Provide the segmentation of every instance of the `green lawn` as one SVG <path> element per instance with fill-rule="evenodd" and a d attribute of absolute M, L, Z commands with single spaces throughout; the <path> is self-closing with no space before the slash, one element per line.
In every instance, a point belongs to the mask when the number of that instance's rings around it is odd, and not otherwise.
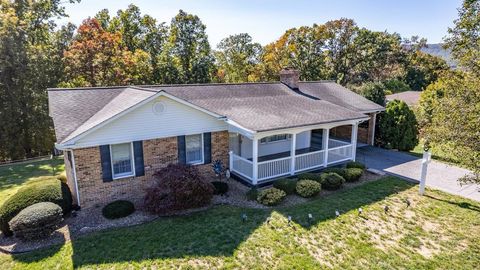
<path fill-rule="evenodd" d="M 57 157 L 52 160 L 47 160 L 32 162 L 18 163 L 20 164 L 4 165 L 0 166 L 0 205 L 2 205 L 5 200 L 12 195 L 23 185 L 32 181 L 39 181 L 54 177 L 54 175 L 60 174 L 64 169 L 64 164 L 63 157 Z"/>
<path fill-rule="evenodd" d="M 0 269 L 69 269 L 73 268 L 88 269 L 170 269 L 214 268 L 227 269 L 319 269 L 324 268 L 349 269 L 477 269 L 480 264 L 480 203 L 432 190 L 427 190 L 427 196 L 417 196 L 417 186 L 393 177 L 385 177 L 380 180 L 314 200 L 298 206 L 265 210 L 245 209 L 227 206 L 217 206 L 207 211 L 186 216 L 160 219 L 150 223 L 133 227 L 94 233 L 64 244 L 44 250 L 14 256 L 0 255 Z M 241 219 L 242 212 L 249 216 L 244 224 Z M 358 207 L 364 208 L 364 214 L 360 217 L 357 211 Z M 383 213 L 385 204 L 391 209 L 388 214 Z M 307 221 L 308 212 L 315 218 L 312 222 Z M 334 214 L 336 208 L 342 213 L 338 219 Z M 413 206 L 407 207 L 405 201 L 408 197 Z M 292 216 L 292 225 L 288 225 L 288 215 Z"/>

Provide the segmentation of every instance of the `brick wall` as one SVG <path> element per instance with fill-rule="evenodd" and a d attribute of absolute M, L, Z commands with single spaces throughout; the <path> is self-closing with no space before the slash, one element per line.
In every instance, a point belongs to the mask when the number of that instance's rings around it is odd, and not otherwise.
<path fill-rule="evenodd" d="M 368 123 L 368 127 L 358 127 L 357 140 L 357 142 L 368 144 L 372 140 L 371 136 L 373 135 L 373 118 L 370 114 L 370 119 Z M 351 138 L 351 125 L 346 125 L 342 126 L 336 127 L 330 130 L 330 137 L 335 137 L 350 140 Z"/>
<path fill-rule="evenodd" d="M 343 125 L 345 126 L 340 126 L 330 129 L 330 135 L 329 133 L 330 138 L 335 137 L 339 138 L 346 139 L 350 140 L 351 136 L 351 130 L 352 126 L 350 125 Z"/>
<path fill-rule="evenodd" d="M 144 157 L 145 175 L 140 177 L 131 177 L 114 180 L 110 182 L 103 182 L 99 147 L 95 147 L 79 149 L 74 150 L 75 163 L 80 197 L 80 204 L 84 209 L 98 205 L 103 205 L 114 200 L 121 199 L 128 199 L 139 205 L 143 198 L 145 189 L 151 184 L 153 179 L 152 175 L 159 169 L 178 161 L 177 154 L 177 137 L 166 138 L 149 140 L 143 142 L 143 151 Z M 228 131 L 212 132 L 212 161 L 219 159 L 227 166 L 228 164 Z M 198 165 L 199 170 L 209 177 L 213 177 L 213 171 L 210 164 Z"/>

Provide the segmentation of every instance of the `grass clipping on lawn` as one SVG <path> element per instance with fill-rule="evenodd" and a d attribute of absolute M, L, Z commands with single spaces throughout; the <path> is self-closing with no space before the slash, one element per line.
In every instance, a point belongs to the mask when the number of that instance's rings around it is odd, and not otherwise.
<path fill-rule="evenodd" d="M 427 190 L 427 196 L 419 196 L 417 186 L 392 177 L 387 177 L 368 183 L 355 188 L 342 190 L 300 205 L 268 209 L 245 209 L 227 206 L 217 206 L 207 211 L 183 217 L 165 218 L 143 225 L 91 234 L 63 245 L 45 250 L 14 256 L 0 255 L 0 265 L 10 268 L 44 269 L 49 268 L 95 268 L 104 269 L 143 268 L 258 269 L 320 269 L 325 268 L 348 269 L 354 268 L 415 269 L 474 269 L 480 265 L 480 203 L 436 191 Z M 245 213 L 249 220 L 242 222 L 241 215 Z M 335 219 L 335 210 L 340 210 L 341 216 Z M 362 206 L 363 214 L 359 216 L 357 208 Z M 287 216 L 292 216 L 292 223 L 288 222 Z M 314 220 L 307 219 L 310 212 Z M 385 213 L 384 208 L 387 204 L 389 211 Z M 407 208 L 406 199 L 412 203 Z"/>

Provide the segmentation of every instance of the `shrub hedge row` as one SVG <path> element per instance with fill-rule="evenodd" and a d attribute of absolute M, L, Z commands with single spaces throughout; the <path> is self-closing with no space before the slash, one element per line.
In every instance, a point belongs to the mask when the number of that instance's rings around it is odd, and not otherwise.
<path fill-rule="evenodd" d="M 70 212 L 72 207 L 72 196 L 70 190 L 66 184 L 56 179 L 49 179 L 28 184 L 20 189 L 3 204 L 0 208 L 0 229 L 6 236 L 10 236 L 13 234 L 9 226 L 8 222 L 25 208 L 34 204 L 42 202 L 51 202 L 60 206 L 64 214 Z"/>

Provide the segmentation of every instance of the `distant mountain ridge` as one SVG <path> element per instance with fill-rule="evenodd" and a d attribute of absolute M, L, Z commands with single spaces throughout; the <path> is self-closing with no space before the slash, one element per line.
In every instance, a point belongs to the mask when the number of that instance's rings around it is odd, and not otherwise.
<path fill-rule="evenodd" d="M 444 59 L 451 68 L 457 68 L 457 63 L 453 58 L 451 54 L 451 50 L 449 49 L 445 49 L 443 48 L 443 44 L 439 43 L 437 44 L 427 44 L 427 48 L 422 48 L 421 51 L 441 58 Z"/>

